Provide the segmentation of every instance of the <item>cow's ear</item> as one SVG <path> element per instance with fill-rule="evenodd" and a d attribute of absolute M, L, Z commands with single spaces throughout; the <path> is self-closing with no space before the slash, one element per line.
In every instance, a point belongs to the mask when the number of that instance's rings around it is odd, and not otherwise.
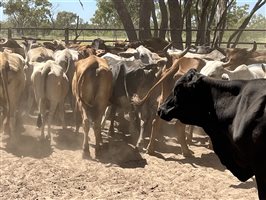
<path fill-rule="evenodd" d="M 201 76 L 201 75 L 197 73 L 198 74 L 195 74 L 192 78 L 190 82 L 188 82 L 186 86 L 189 88 L 196 88 L 199 84 L 200 86 L 200 84 L 202 80 L 203 76 Z"/>

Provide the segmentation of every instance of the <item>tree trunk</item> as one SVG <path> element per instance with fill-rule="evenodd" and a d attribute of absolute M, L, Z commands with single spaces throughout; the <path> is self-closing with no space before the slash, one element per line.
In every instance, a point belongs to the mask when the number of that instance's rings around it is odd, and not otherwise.
<path fill-rule="evenodd" d="M 183 49 L 182 35 L 183 23 L 182 15 L 181 10 L 181 6 L 179 1 L 177 0 L 168 0 L 168 5 L 170 16 L 170 23 L 171 35 L 171 39 L 173 43 L 173 46 L 178 49 Z"/>
<path fill-rule="evenodd" d="M 217 15 L 217 25 L 215 29 L 213 38 L 212 47 L 219 46 L 221 46 L 221 44 L 227 19 L 227 12 L 230 7 L 234 1 L 235 0 L 231 0 L 227 6 L 227 4 L 228 0 L 222 0 L 224 1 L 219 1 L 217 9 L 218 10 Z"/>
<path fill-rule="evenodd" d="M 207 38 L 206 39 L 207 33 L 207 25 L 208 17 L 207 19 L 209 6 L 210 4 L 210 0 L 202 0 L 201 11 L 200 18 L 199 22 L 197 35 L 196 40 L 196 45 L 201 45 L 206 44 Z"/>
<path fill-rule="evenodd" d="M 151 6 L 152 4 L 151 9 L 151 13 L 153 21 L 154 26 L 154 30 L 153 37 L 158 38 L 158 24 L 156 15 L 154 2 L 155 1 L 151 0 Z"/>
<path fill-rule="evenodd" d="M 207 25 L 206 36 L 206 43 L 209 47 L 210 46 L 211 38 L 211 31 L 213 22 L 215 18 L 215 14 L 217 11 L 217 7 L 219 0 L 214 0 L 211 7 L 210 13 L 208 17 Z"/>
<path fill-rule="evenodd" d="M 152 36 L 150 28 L 150 21 L 152 5 L 152 0 L 140 0 L 140 12 L 139 31 L 139 39 L 142 40 L 148 39 Z"/>
<path fill-rule="evenodd" d="M 186 46 L 190 46 L 192 42 L 192 33 L 191 29 L 192 31 L 191 18 L 191 10 L 190 10 L 192 5 L 192 1 L 190 0 L 185 0 L 185 5 L 183 14 L 183 18 L 187 19 L 186 20 Z"/>
<path fill-rule="evenodd" d="M 166 30 L 168 27 L 168 13 L 166 5 L 164 1 L 165 0 L 159 0 L 159 4 L 161 13 L 161 21 L 159 34 L 159 38 L 165 39 L 166 34 Z"/>
<path fill-rule="evenodd" d="M 127 34 L 129 41 L 134 41 L 138 40 L 137 35 L 135 31 L 133 23 L 129 13 L 123 0 L 112 0 L 114 7 L 116 10 L 119 16 Z"/>
<path fill-rule="evenodd" d="M 231 47 L 234 48 L 237 44 L 239 40 L 241 35 L 248 24 L 250 20 L 256 11 L 266 3 L 266 1 L 264 0 L 258 0 L 254 7 L 253 8 L 250 13 L 244 21 L 240 26 L 237 31 L 234 32 L 230 37 L 227 43 L 227 47 Z M 232 45 L 230 45 L 231 43 L 234 38 L 235 38 L 235 40 Z"/>

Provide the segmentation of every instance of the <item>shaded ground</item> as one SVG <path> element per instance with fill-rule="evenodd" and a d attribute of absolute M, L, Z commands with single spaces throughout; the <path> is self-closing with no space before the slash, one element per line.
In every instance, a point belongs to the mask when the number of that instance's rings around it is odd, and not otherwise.
<path fill-rule="evenodd" d="M 239 182 L 231 173 L 222 166 L 214 153 L 207 148 L 207 136 L 195 135 L 194 142 L 189 148 L 194 152 L 194 158 L 184 158 L 181 154 L 180 147 L 175 138 L 169 137 L 165 137 L 165 143 L 158 148 L 157 156 L 152 156 L 140 153 L 122 139 L 117 139 L 105 144 L 104 155 L 101 160 L 84 160 L 81 156 L 82 152 L 81 148 L 82 144 L 82 133 L 75 134 L 71 128 L 63 131 L 58 126 L 53 131 L 53 135 L 52 146 L 47 142 L 39 140 L 40 131 L 31 125 L 28 125 L 25 132 L 13 143 L 8 140 L 8 136 L 1 134 L 0 141 L 0 199 L 227 199 L 257 199 L 257 193 L 255 185 L 255 181 L 251 179 L 244 183 Z M 94 146 L 93 133 L 92 130 L 90 134 L 91 140 L 91 154 L 94 158 Z"/>

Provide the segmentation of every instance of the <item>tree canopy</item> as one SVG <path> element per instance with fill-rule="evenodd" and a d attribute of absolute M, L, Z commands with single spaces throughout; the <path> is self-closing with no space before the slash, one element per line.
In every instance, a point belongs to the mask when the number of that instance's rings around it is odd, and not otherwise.
<path fill-rule="evenodd" d="M 4 8 L 3 10 L 4 14 L 8 15 L 9 16 L 9 20 L 17 27 L 36 27 L 40 25 L 42 23 L 49 23 L 49 17 L 51 14 L 50 9 L 51 11 L 52 4 L 47 0 L 25 0 L 21 1 L 17 0 L 11 0 L 9 1 L 3 1 L 0 5 Z"/>

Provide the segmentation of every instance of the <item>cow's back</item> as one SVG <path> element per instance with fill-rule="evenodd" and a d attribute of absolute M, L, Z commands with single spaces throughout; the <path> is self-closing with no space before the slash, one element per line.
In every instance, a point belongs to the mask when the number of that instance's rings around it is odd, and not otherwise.
<path fill-rule="evenodd" d="M 112 89 L 112 74 L 105 60 L 101 58 L 95 56 L 91 56 L 87 58 L 79 61 L 78 61 L 76 65 L 76 72 L 73 80 L 74 94 L 85 104 L 90 107 L 106 107 L 109 101 L 111 95 Z"/>

